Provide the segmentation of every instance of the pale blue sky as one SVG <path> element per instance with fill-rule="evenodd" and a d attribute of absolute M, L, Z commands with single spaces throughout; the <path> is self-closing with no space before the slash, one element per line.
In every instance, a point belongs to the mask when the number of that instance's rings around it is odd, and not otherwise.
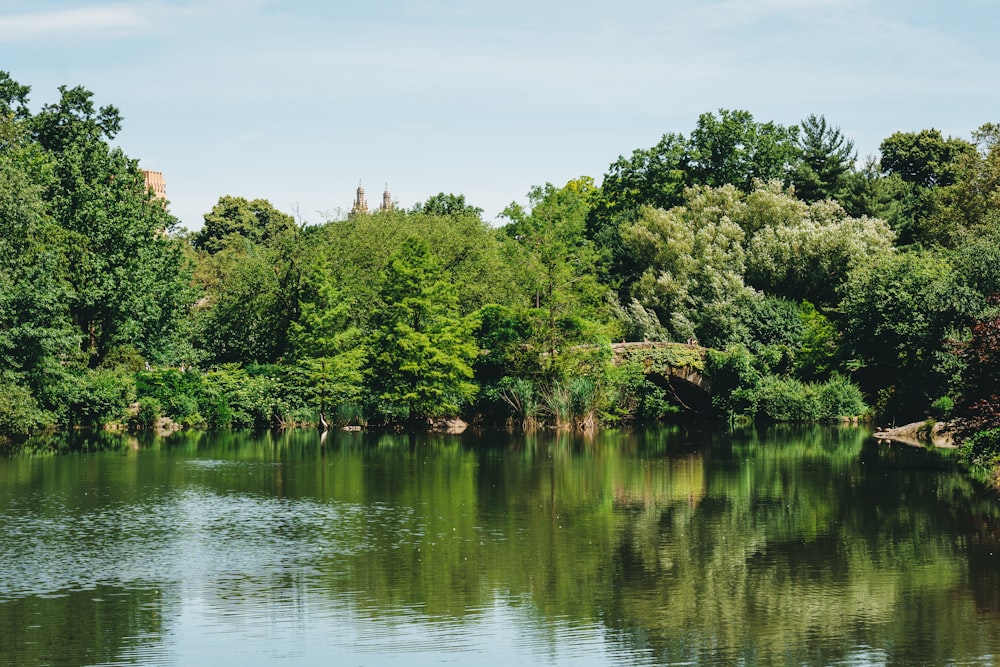
<path fill-rule="evenodd" d="M 135 0 L 128 2 L 5 0 L 0 11 L 0 68 L 32 88 L 31 108 L 56 100 L 59 84 L 86 86 L 99 104 L 115 104 L 125 117 L 117 143 L 145 168 L 164 172 L 172 212 L 191 230 L 223 194 L 263 198 L 308 222 L 323 222 L 326 212 L 349 208 L 359 179 L 364 181 L 370 203 L 378 203 L 386 181 L 396 201 L 408 207 L 440 191 L 462 193 L 492 219 L 510 200 L 522 201 L 530 186 L 588 175 L 598 180 L 617 156 L 655 144 L 664 132 L 690 133 L 700 113 L 724 108 L 749 110 L 757 120 L 794 124 L 810 113 L 823 114 L 855 142 L 862 157 L 875 153 L 881 140 L 895 131 L 934 127 L 963 138 L 984 122 L 1000 122 L 1000 6 L 993 0 L 662 0 L 576 1 L 314 0 Z"/>

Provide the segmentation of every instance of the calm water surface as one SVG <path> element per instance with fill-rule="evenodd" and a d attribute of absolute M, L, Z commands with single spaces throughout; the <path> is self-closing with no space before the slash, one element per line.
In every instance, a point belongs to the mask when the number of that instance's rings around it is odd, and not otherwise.
<path fill-rule="evenodd" d="M 551 434 L 532 438 L 333 434 L 321 444 L 317 433 L 189 435 L 143 443 L 100 436 L 113 450 L 55 454 L 38 452 L 0 459 L 0 665 L 25 665 L 498 665 L 1000 665 L 1000 501 L 945 457 L 923 450 L 877 444 L 863 430 L 824 428 L 785 429 L 723 434 L 667 428 L 631 434 L 606 433 L 589 440 Z"/>

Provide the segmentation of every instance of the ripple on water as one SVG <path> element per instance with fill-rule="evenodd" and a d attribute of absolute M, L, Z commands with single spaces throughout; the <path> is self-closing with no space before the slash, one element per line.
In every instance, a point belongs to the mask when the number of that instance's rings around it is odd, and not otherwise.
<path fill-rule="evenodd" d="M 363 531 L 353 529 L 380 509 L 349 504 L 240 494 L 222 494 L 203 489 L 189 487 L 143 503 L 110 505 L 84 510 L 50 504 L 42 515 L 36 507 L 9 507 L 0 517 L 0 541 L 9 547 L 0 552 L 0 598 L 46 595 L 100 585 L 132 588 L 182 582 L 187 586 L 214 588 L 219 581 L 267 576 L 294 568 L 311 568 L 320 559 L 330 559 L 360 553 L 369 548 Z"/>

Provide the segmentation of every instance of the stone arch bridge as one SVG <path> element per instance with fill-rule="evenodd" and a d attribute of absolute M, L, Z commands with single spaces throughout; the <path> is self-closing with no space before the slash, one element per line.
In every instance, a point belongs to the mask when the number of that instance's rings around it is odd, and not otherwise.
<path fill-rule="evenodd" d="M 674 397 L 683 407 L 698 411 L 710 409 L 712 388 L 710 379 L 705 373 L 705 361 L 707 349 L 694 344 L 666 342 L 623 342 L 612 344 L 613 362 L 618 366 L 631 363 L 640 364 L 649 378 L 672 392 Z"/>

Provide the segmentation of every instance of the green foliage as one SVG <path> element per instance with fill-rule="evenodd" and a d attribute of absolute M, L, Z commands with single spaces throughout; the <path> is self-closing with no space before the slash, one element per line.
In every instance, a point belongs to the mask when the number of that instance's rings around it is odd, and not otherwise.
<path fill-rule="evenodd" d="M 163 205 L 151 196 L 136 162 L 108 144 L 120 128 L 120 118 L 115 107 L 94 108 L 89 91 L 79 87 L 71 89 L 60 87 L 60 101 L 46 106 L 28 122 L 38 143 L 52 159 L 52 177 L 45 182 L 45 198 L 51 218 L 66 233 L 67 279 L 73 290 L 68 301 L 71 319 L 84 337 L 83 346 L 95 367 L 112 348 L 131 344 L 149 359 L 166 359 L 172 354 L 176 341 L 173 336 L 189 302 L 190 290 L 179 244 L 165 234 L 176 224 Z"/>
<path fill-rule="evenodd" d="M 953 186 L 942 189 L 941 204 L 937 224 L 947 230 L 958 229 L 961 233 L 952 235 L 951 239 L 967 243 L 970 239 L 957 237 L 967 235 L 971 232 L 973 236 L 985 226 L 996 226 L 997 211 L 1000 207 L 1000 124 L 986 123 L 971 134 L 977 151 L 964 151 L 956 159 L 956 180 Z"/>
<path fill-rule="evenodd" d="M 222 427 L 243 428 L 265 428 L 278 425 L 280 420 L 282 403 L 288 399 L 272 369 L 268 367 L 256 367 L 242 368 L 234 366 L 223 366 L 216 370 L 206 372 L 203 377 L 207 386 L 217 391 L 216 396 L 209 395 L 213 400 L 215 410 L 209 410 L 206 416 L 208 423 Z M 224 400 L 226 408 L 222 409 L 218 403 L 219 399 Z M 229 419 L 228 423 L 218 423 L 228 414 Z"/>
<path fill-rule="evenodd" d="M 585 376 L 577 376 L 569 379 L 567 383 L 572 414 L 577 421 L 594 425 L 594 414 L 599 406 L 600 395 L 598 385 L 593 378 Z"/>
<path fill-rule="evenodd" d="M 169 368 L 147 371 L 140 371 L 135 374 L 137 393 L 140 397 L 140 408 L 142 399 L 150 399 L 162 411 L 162 415 L 169 416 L 177 421 L 200 413 L 199 400 L 205 390 L 201 373 L 193 370 L 185 371 Z"/>
<path fill-rule="evenodd" d="M 467 203 L 464 195 L 446 194 L 442 192 L 429 198 L 426 202 L 419 203 L 414 207 L 413 212 L 437 216 L 449 216 L 462 217 L 467 216 L 480 217 L 484 210 Z"/>
<path fill-rule="evenodd" d="M 756 389 L 762 377 L 751 354 L 744 347 L 736 347 L 726 351 L 708 350 L 705 363 L 705 371 L 712 380 L 712 405 L 722 414 L 731 419 L 743 415 L 753 414 L 756 407 Z"/>
<path fill-rule="evenodd" d="M 198 398 L 199 414 L 202 418 L 206 427 L 212 429 L 222 429 L 231 427 L 234 422 L 233 411 L 222 388 L 215 383 L 205 382 L 201 393 Z"/>
<path fill-rule="evenodd" d="M 746 277 L 748 284 L 763 291 L 795 300 L 806 299 L 821 305 L 831 305 L 836 302 L 839 287 L 854 267 L 892 249 L 894 235 L 886 222 L 871 218 L 850 218 L 838 204 L 828 201 L 816 202 L 810 205 L 794 202 L 788 194 L 759 189 L 747 199 L 750 215 L 758 220 L 757 229 L 747 245 L 747 264 Z M 786 207 L 796 209 L 785 215 L 774 215 L 772 205 L 760 201 L 778 199 Z"/>
<path fill-rule="evenodd" d="M 680 408 L 666 389 L 650 379 L 650 375 L 642 363 L 633 361 L 624 363 L 611 369 L 609 375 L 608 398 L 604 420 L 611 423 L 654 422 L 679 412 Z"/>
<path fill-rule="evenodd" d="M 811 422 L 832 420 L 844 417 L 860 416 L 867 411 L 860 389 L 838 376 L 822 384 L 802 382 L 793 378 L 786 378 L 775 376 L 765 376 L 757 390 L 757 404 L 758 418 L 775 421 L 792 422 Z"/>
<path fill-rule="evenodd" d="M 612 293 L 608 296 L 610 306 L 615 319 L 619 322 L 624 340 L 631 341 L 643 341 L 666 342 L 670 337 L 668 330 L 661 324 L 655 311 L 642 305 L 637 298 L 632 297 L 627 305 L 623 306 L 616 295 Z"/>
<path fill-rule="evenodd" d="M 276 210 L 269 201 L 262 199 L 248 200 L 242 197 L 223 196 L 209 213 L 205 214 L 202 228 L 192 239 L 193 246 L 213 254 L 231 246 L 241 247 L 248 242 L 253 245 L 267 244 L 284 235 L 294 235 L 298 230 L 295 220 L 289 215 Z"/>
<path fill-rule="evenodd" d="M 808 205 L 793 198 L 778 182 L 770 182 L 745 195 L 729 185 L 719 188 L 694 188 L 687 192 L 687 204 L 666 211 L 644 208 L 636 220 L 620 229 L 638 264 L 647 267 L 631 288 L 632 308 L 653 316 L 673 341 L 694 338 L 706 346 L 722 348 L 735 344 L 751 345 L 790 344 L 798 326 L 787 307 L 784 325 L 760 326 L 775 314 L 775 302 L 761 301 L 760 292 L 795 301 L 805 299 L 829 306 L 837 302 L 837 289 L 853 267 L 891 250 L 892 233 L 884 222 L 868 218 L 852 219 L 836 203 L 824 201 Z"/>
<path fill-rule="evenodd" d="M 767 355 L 755 357 L 741 346 L 725 352 L 709 350 L 706 357 L 706 373 L 712 379 L 713 404 L 717 410 L 731 418 L 740 416 L 773 421 L 818 421 L 863 415 L 868 412 L 861 390 L 846 377 L 835 373 L 824 382 L 809 382 L 771 372 Z"/>
<path fill-rule="evenodd" d="M 0 382 L 0 443 L 7 437 L 20 439 L 26 437 L 35 431 L 52 423 L 52 416 L 41 409 L 28 388 L 7 381 Z"/>
<path fill-rule="evenodd" d="M 379 300 L 383 307 L 372 317 L 373 330 L 368 342 L 370 360 L 365 379 L 366 391 L 375 413 L 387 421 L 417 421 L 454 415 L 476 395 L 477 387 L 470 381 L 473 376 L 471 365 L 478 352 L 472 334 L 476 322 L 458 315 L 457 296 L 448 275 L 440 269 L 425 243 L 417 238 L 404 244 L 392 261 L 379 286 Z"/>
<path fill-rule="evenodd" d="M 530 189 L 527 206 L 512 204 L 503 213 L 510 224 L 494 230 L 462 195 L 438 193 L 412 209 L 379 212 L 302 228 L 266 201 L 223 196 L 206 216 L 203 228 L 185 240 L 171 236 L 176 220 L 147 190 L 137 163 L 109 144 L 122 128 L 117 108 L 96 106 L 89 90 L 61 87 L 59 100 L 33 115 L 27 105 L 28 90 L 0 71 L 0 383 L 6 401 L 0 428 L 19 435 L 45 424 L 95 424 L 123 417 L 138 397 L 143 421 L 158 410 L 187 425 L 257 427 L 316 421 L 320 414 L 353 421 L 420 421 L 469 409 L 480 385 L 485 388 L 478 407 L 530 422 L 547 414 L 552 424 L 590 423 L 595 416 L 620 421 L 669 413 L 669 396 L 628 360 L 612 369 L 610 340 L 691 341 L 722 350 L 702 360 L 700 348 L 683 345 L 647 352 L 642 363 L 702 369 L 712 377 L 716 407 L 725 414 L 804 419 L 856 408 L 856 386 L 834 374 L 846 366 L 865 390 L 896 415 L 923 413 L 941 394 L 988 403 L 996 377 L 987 343 L 985 296 L 1000 292 L 1000 125 L 986 124 L 973 133 L 973 143 L 943 137 L 937 130 L 894 134 L 881 144 L 881 161 L 853 170 L 853 144 L 821 116 L 808 116 L 798 128 L 758 122 L 744 110 L 702 114 L 689 137 L 673 134 L 612 164 L 599 189 L 589 176 Z M 915 246 L 911 253 L 894 250 L 893 243 Z"/>
<path fill-rule="evenodd" d="M 626 347 L 621 353 L 622 365 L 641 364 L 649 372 L 663 375 L 676 368 L 691 368 L 697 370 L 702 370 L 706 369 L 705 360 L 701 348 L 685 344 L 677 343 L 664 346 L 645 346 L 639 345 Z"/>
<path fill-rule="evenodd" d="M 951 264 L 943 253 L 904 252 L 880 256 L 854 269 L 844 287 L 840 308 L 844 347 L 857 369 L 855 378 L 871 396 L 884 389 L 891 398 L 886 407 L 901 419 L 921 415 L 926 406 L 961 375 L 963 362 L 951 352 L 952 341 L 959 340 L 985 305 L 983 297 L 959 281 Z"/>
<path fill-rule="evenodd" d="M 883 185 L 883 178 L 878 161 L 875 157 L 870 156 L 863 161 L 859 167 L 845 175 L 843 189 L 839 194 L 837 200 L 852 217 L 884 217 L 883 213 L 886 209 L 888 203 L 885 189 Z"/>
<path fill-rule="evenodd" d="M 792 378 L 769 375 L 763 377 L 755 390 L 756 409 L 761 416 L 770 420 L 786 422 L 803 421 L 815 421 L 821 418 L 818 398 L 815 387 Z"/>
<path fill-rule="evenodd" d="M 801 336 L 794 360 L 794 371 L 801 379 L 814 380 L 826 377 L 835 367 L 839 353 L 837 331 L 830 319 L 818 310 L 808 301 L 804 301 L 800 307 L 799 316 L 802 327 Z"/>
<path fill-rule="evenodd" d="M 835 419 L 843 417 L 853 417 L 866 415 L 870 410 L 859 387 L 852 382 L 845 376 L 835 374 L 819 386 L 818 393 L 820 419 Z"/>
<path fill-rule="evenodd" d="M 545 387 L 541 392 L 541 411 L 556 428 L 580 428 L 586 430 L 595 426 L 597 414 L 601 407 L 600 402 L 602 397 L 597 384 L 591 377 L 577 376 L 563 382 L 556 381 Z"/>
<path fill-rule="evenodd" d="M 945 139 L 937 129 L 932 129 L 916 132 L 897 132 L 882 142 L 880 146 L 882 170 L 888 174 L 897 174 L 906 182 L 926 187 L 951 185 L 956 181 L 959 158 L 974 151 L 974 147 L 966 141 L 950 137 Z"/>
<path fill-rule="evenodd" d="M 601 218 L 611 218 L 615 213 L 632 212 L 644 206 L 667 209 L 683 203 L 684 191 L 688 184 L 686 171 L 687 167 L 688 141 L 683 135 L 670 133 L 664 135 L 656 145 L 648 149 L 635 149 L 629 158 L 621 156 L 610 166 L 602 181 L 598 210 Z M 591 227 L 591 237 L 597 236 L 597 230 Z"/>
<path fill-rule="evenodd" d="M 487 386 L 484 390 L 484 397 L 493 403 L 502 406 L 510 417 L 520 422 L 521 430 L 530 431 L 537 427 L 541 414 L 541 407 L 537 390 L 531 381 L 522 377 L 506 376 L 501 378 L 494 384 Z"/>
<path fill-rule="evenodd" d="M 539 355 L 531 346 L 532 327 L 527 312 L 523 309 L 519 311 L 509 307 L 493 304 L 484 307 L 477 312 L 475 318 L 479 325 L 474 334 L 480 352 L 473 365 L 476 378 L 485 386 L 499 382 L 503 377 L 513 374 L 520 376 L 534 377 L 539 375 L 541 370 Z"/>
<path fill-rule="evenodd" d="M 125 418 L 128 413 L 129 406 L 136 400 L 137 390 L 134 376 L 126 369 L 94 369 L 75 376 L 67 394 L 64 398 L 69 418 L 75 424 L 83 426 L 97 426 Z"/>
<path fill-rule="evenodd" d="M 137 372 L 143 369 L 148 364 L 140 353 L 132 346 L 127 345 L 114 348 L 107 354 L 101 364 L 101 368 L 123 368 L 130 371 Z"/>
<path fill-rule="evenodd" d="M 938 420 L 944 420 L 950 418 L 954 409 L 954 400 L 949 396 L 945 395 L 938 398 L 931 405 L 931 415 Z"/>
<path fill-rule="evenodd" d="M 839 128 L 828 126 L 825 117 L 812 114 L 800 123 L 801 134 L 798 136 L 795 149 L 796 161 L 792 177 L 792 181 L 797 196 L 807 202 L 812 202 L 824 199 L 841 199 L 847 184 L 847 179 L 852 169 L 856 154 L 853 141 L 846 139 L 841 133 Z"/>
<path fill-rule="evenodd" d="M 765 348 L 776 348 L 785 350 L 788 355 L 796 354 L 803 340 L 804 326 L 800 306 L 793 301 L 781 297 L 765 296 L 751 301 L 747 316 L 748 334 L 748 348 L 758 354 Z"/>
<path fill-rule="evenodd" d="M 330 271 L 324 265 L 315 266 L 304 276 L 300 293 L 299 318 L 290 324 L 290 338 L 294 355 L 306 374 L 305 383 L 319 394 L 319 409 L 325 418 L 327 404 L 337 411 L 341 405 L 355 404 L 360 401 L 363 377 L 362 368 L 366 360 L 366 352 L 363 345 L 361 329 L 354 323 L 355 307 L 352 302 L 344 298 Z"/>
<path fill-rule="evenodd" d="M 587 234 L 595 243 L 606 264 L 606 279 L 610 284 L 627 289 L 642 275 L 645 267 L 633 254 L 630 240 L 623 231 L 625 226 L 634 221 L 643 207 L 668 210 L 689 201 L 689 188 L 695 186 L 719 187 L 727 185 L 748 193 L 756 181 L 785 180 L 795 149 L 796 128 L 756 122 L 749 112 L 724 110 L 716 114 L 702 113 L 689 139 L 675 133 L 665 134 L 658 144 L 648 149 L 636 149 L 629 158 L 621 157 L 608 168 L 587 223 Z"/>
<path fill-rule="evenodd" d="M 804 382 L 791 378 L 768 375 L 762 378 L 755 391 L 757 416 L 771 421 L 792 422 L 814 422 L 863 415 L 867 410 L 861 391 L 846 378 L 836 375 L 826 382 L 821 384 Z"/>
<path fill-rule="evenodd" d="M 177 352 L 179 332 L 189 292 L 179 244 L 165 235 L 175 223 L 161 203 L 151 199 L 135 162 L 107 144 L 121 126 L 113 106 L 95 110 L 88 90 L 62 88 L 59 103 L 45 106 L 35 117 L 26 112 L 0 120 L 3 150 L 0 162 L 0 221 L 4 248 L 0 248 L 0 284 L 9 280 L 0 308 L 17 317 L 17 364 L 29 375 L 29 384 L 40 397 L 64 380 L 66 361 L 76 362 L 82 352 L 95 367 L 116 347 L 133 347 L 146 358 L 167 358 Z"/>
<path fill-rule="evenodd" d="M 688 161 L 693 183 L 714 187 L 732 185 L 748 193 L 756 181 L 766 181 L 785 178 L 795 149 L 796 127 L 787 128 L 772 122 L 758 123 L 748 111 L 720 109 L 718 116 L 707 112 L 699 116 L 697 126 L 691 135 Z"/>
<path fill-rule="evenodd" d="M 687 198 L 685 192 L 691 186 L 718 187 L 729 184 L 748 193 L 756 180 L 784 179 L 795 151 L 796 129 L 783 127 L 774 123 L 758 123 L 749 112 L 721 109 L 717 115 L 710 113 L 701 114 L 689 139 L 675 133 L 665 134 L 656 145 L 648 149 L 636 149 L 629 158 L 621 157 L 611 165 L 603 178 L 600 194 L 596 200 L 595 215 L 588 228 L 591 237 L 598 241 L 604 228 L 620 214 L 634 213 L 644 206 L 667 209 L 683 204 Z"/>
<path fill-rule="evenodd" d="M 451 212 L 447 214 L 396 211 L 349 217 L 345 220 L 332 221 L 315 229 L 309 229 L 298 255 L 304 264 L 327 267 L 343 299 L 351 303 L 356 315 L 354 320 L 362 326 L 366 325 L 377 304 L 378 279 L 408 239 L 418 238 L 424 241 L 440 267 L 448 272 L 461 288 L 458 294 L 458 305 L 462 315 L 468 315 L 488 304 L 513 305 L 519 296 L 520 289 L 510 266 L 518 261 L 512 245 L 503 233 L 490 227 L 478 214 Z"/>
<path fill-rule="evenodd" d="M 963 402 L 968 405 L 981 401 L 993 402 L 998 390 L 998 378 L 1000 378 L 1000 316 L 995 309 L 1000 303 L 1000 295 L 995 295 L 990 298 L 990 309 L 979 318 L 972 326 L 970 339 L 962 343 L 957 350 L 957 354 L 964 363 L 964 371 L 962 379 Z"/>
<path fill-rule="evenodd" d="M 785 298 L 766 296 L 751 301 L 746 318 L 749 336 L 746 346 L 758 358 L 762 370 L 783 374 L 792 372 L 801 379 L 808 380 L 826 379 L 836 367 L 838 359 L 837 332 L 830 320 L 807 301 L 796 303 Z"/>
<path fill-rule="evenodd" d="M 317 424 L 318 390 L 309 382 L 311 369 L 307 366 L 286 364 L 281 366 L 263 365 L 242 366 L 230 363 L 205 372 L 195 370 L 161 369 L 136 373 L 135 378 L 141 407 L 143 399 L 158 408 L 163 416 L 168 416 L 184 426 L 216 428 L 261 428 L 302 423 Z"/>
<path fill-rule="evenodd" d="M 964 459 L 975 465 L 983 467 L 992 473 L 1000 463 L 1000 428 L 992 428 L 977 432 L 963 441 L 960 447 L 960 452 Z"/>
<path fill-rule="evenodd" d="M 742 195 L 731 185 L 718 188 L 695 188 L 688 192 L 688 204 L 668 211 L 643 208 L 637 221 L 622 228 L 622 235 L 642 264 L 648 267 L 633 289 L 633 294 L 643 306 L 654 311 L 674 340 L 686 340 L 693 337 L 709 347 L 723 347 L 735 340 L 745 340 L 746 333 L 742 315 L 743 307 L 754 294 L 743 282 L 745 255 L 743 247 L 745 232 L 735 220 L 741 219 L 745 206 Z"/>
<path fill-rule="evenodd" d="M 253 246 L 243 249 L 228 248 L 216 254 L 211 261 L 218 267 L 222 278 L 208 289 L 207 302 L 196 318 L 198 323 L 196 343 L 204 352 L 209 363 L 267 363 L 276 361 L 289 351 L 288 335 L 291 321 L 296 317 L 293 282 L 291 266 L 280 250 L 264 246 Z"/>
<path fill-rule="evenodd" d="M 993 214 L 986 222 L 975 229 L 964 233 L 961 244 L 949 254 L 949 258 L 964 283 L 975 289 L 980 293 L 987 296 L 1000 294 L 1000 214 Z"/>
<path fill-rule="evenodd" d="M 129 425 L 133 428 L 139 430 L 148 430 L 152 429 L 163 415 L 163 407 L 158 399 L 150 396 L 144 396 L 139 398 L 136 413 L 129 418 Z"/>
<path fill-rule="evenodd" d="M 918 244 L 929 245 L 951 242 L 956 232 L 954 221 L 950 222 L 942 214 L 962 168 L 975 154 L 975 147 L 966 141 L 954 138 L 944 138 L 937 129 L 908 133 L 898 132 L 883 141 L 880 147 L 882 172 L 887 176 L 886 184 L 890 200 L 885 212 L 886 217 L 898 235 L 900 245 Z"/>
<path fill-rule="evenodd" d="M 591 178 L 583 178 L 570 181 L 560 189 L 550 184 L 534 188 L 527 194 L 532 209 L 526 210 L 518 204 L 511 204 L 502 214 L 511 221 L 502 231 L 515 241 L 520 251 L 519 275 L 527 299 L 519 305 L 527 312 L 532 334 L 529 344 L 540 355 L 543 371 L 551 378 L 557 378 L 567 367 L 562 358 L 572 347 L 598 342 L 606 333 L 602 325 L 608 318 L 605 310 L 607 290 L 596 279 L 596 255 L 592 244 L 584 234 L 587 216 L 596 192 Z"/>

